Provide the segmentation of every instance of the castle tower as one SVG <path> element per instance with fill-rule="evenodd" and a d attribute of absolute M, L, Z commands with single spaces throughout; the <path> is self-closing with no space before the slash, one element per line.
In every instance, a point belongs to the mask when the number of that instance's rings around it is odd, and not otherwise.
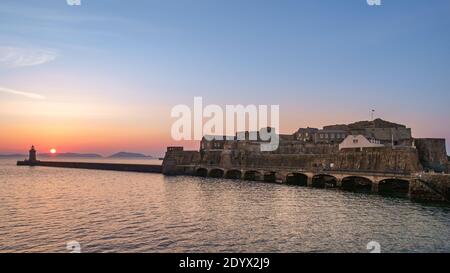
<path fill-rule="evenodd" d="M 29 152 L 29 161 L 32 162 L 36 162 L 37 160 L 36 155 L 36 151 L 34 146 L 32 146 Z"/>

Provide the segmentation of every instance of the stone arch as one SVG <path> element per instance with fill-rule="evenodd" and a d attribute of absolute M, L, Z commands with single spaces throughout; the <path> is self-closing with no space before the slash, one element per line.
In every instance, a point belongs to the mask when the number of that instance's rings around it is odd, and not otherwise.
<path fill-rule="evenodd" d="M 244 180 L 253 181 L 258 181 L 262 180 L 262 176 L 260 172 L 251 170 L 250 171 L 246 171 L 243 178 Z"/>
<path fill-rule="evenodd" d="M 209 175 L 209 177 L 216 178 L 223 178 L 224 176 L 224 170 L 216 168 L 217 169 L 214 169 L 210 170 Z"/>
<path fill-rule="evenodd" d="M 302 173 L 291 173 L 286 176 L 286 184 L 290 185 L 307 186 L 308 178 L 308 176 Z"/>
<path fill-rule="evenodd" d="M 404 179 L 392 178 L 388 178 L 390 179 L 385 179 L 380 181 L 378 185 L 378 192 L 381 194 L 397 196 L 399 196 L 403 197 L 408 195 L 409 191 L 410 181 Z"/>
<path fill-rule="evenodd" d="M 342 179 L 341 186 L 343 190 L 359 192 L 371 192 L 372 188 L 373 181 L 368 178 L 359 176 L 347 176 Z"/>
<path fill-rule="evenodd" d="M 277 181 L 276 178 L 276 172 L 265 172 L 264 175 L 263 179 L 265 183 L 266 182 L 275 183 Z"/>
<path fill-rule="evenodd" d="M 337 185 L 337 178 L 331 175 L 323 174 L 317 174 L 319 175 L 315 175 L 312 179 L 312 186 L 316 188 L 335 188 Z"/>
<path fill-rule="evenodd" d="M 232 169 L 233 170 L 228 170 L 225 175 L 225 178 L 230 179 L 241 179 L 242 175 L 242 172 L 240 170 Z"/>
<path fill-rule="evenodd" d="M 208 170 L 205 168 L 198 168 L 195 172 L 195 176 L 203 177 L 207 177 L 208 173 Z"/>

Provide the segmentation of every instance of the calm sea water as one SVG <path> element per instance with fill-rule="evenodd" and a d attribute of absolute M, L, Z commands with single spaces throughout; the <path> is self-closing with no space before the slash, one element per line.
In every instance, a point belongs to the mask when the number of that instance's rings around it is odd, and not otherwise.
<path fill-rule="evenodd" d="M 450 252 L 450 207 L 414 203 L 405 199 L 389 198 L 373 195 L 241 181 L 187 177 L 165 177 L 161 175 L 71 169 L 16 167 L 14 159 L 0 160 L 0 252 L 67 252 L 66 243 L 73 240 L 78 241 L 83 252 L 366 252 L 367 243 L 373 240 L 379 242 L 383 252 Z"/>

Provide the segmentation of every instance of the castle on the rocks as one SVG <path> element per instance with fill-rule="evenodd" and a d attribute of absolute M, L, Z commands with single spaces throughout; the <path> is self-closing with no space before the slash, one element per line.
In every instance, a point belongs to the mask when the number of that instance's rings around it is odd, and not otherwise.
<path fill-rule="evenodd" d="M 308 127 L 299 129 L 292 134 L 279 134 L 279 148 L 271 152 L 262 152 L 260 148 L 262 141 L 259 136 L 261 132 L 239 132 L 234 136 L 226 136 L 218 138 L 202 138 L 199 151 L 183 151 L 183 147 L 169 147 L 163 166 L 164 173 L 186 173 L 182 166 L 192 165 L 213 166 L 219 166 L 225 168 L 237 167 L 242 168 L 271 167 L 309 169 L 326 169 L 410 173 L 422 171 L 443 172 L 448 172 L 448 161 L 445 139 L 419 138 L 413 138 L 411 129 L 404 125 L 394 123 L 378 119 L 371 121 L 361 121 L 350 124 L 344 124 L 325 126 L 321 129 Z M 248 137 L 252 135 L 258 137 Z"/>

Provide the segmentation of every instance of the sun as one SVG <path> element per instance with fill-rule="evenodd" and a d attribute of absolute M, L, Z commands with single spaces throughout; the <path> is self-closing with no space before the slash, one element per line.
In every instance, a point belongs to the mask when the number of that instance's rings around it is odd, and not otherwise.
<path fill-rule="evenodd" d="M 52 154 L 56 154 L 56 152 L 57 152 L 55 148 L 51 148 L 53 149 L 50 149 L 50 153 Z"/>

